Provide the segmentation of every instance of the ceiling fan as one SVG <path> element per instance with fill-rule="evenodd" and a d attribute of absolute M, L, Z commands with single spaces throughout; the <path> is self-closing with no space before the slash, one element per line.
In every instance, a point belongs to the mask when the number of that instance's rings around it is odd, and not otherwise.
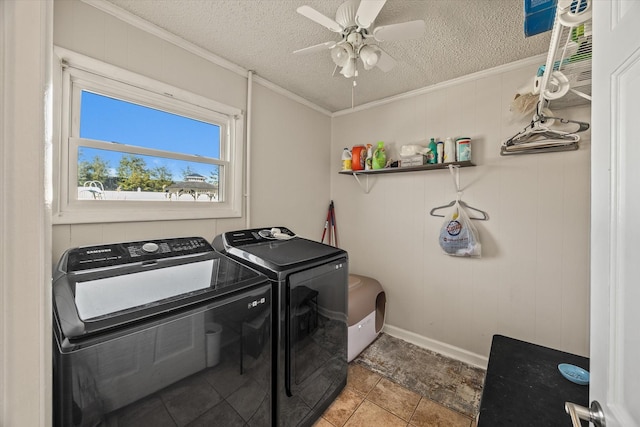
<path fill-rule="evenodd" d="M 391 70 L 396 64 L 395 60 L 377 45 L 367 43 L 372 40 L 377 42 L 406 40 L 421 37 L 425 31 L 425 24 L 424 20 L 418 20 L 395 24 L 373 27 L 374 21 L 387 0 L 347 0 L 338 7 L 335 20 L 324 15 L 309 6 L 302 6 L 297 9 L 298 13 L 336 33 L 340 33 L 342 38 L 339 42 L 329 41 L 316 45 L 294 51 L 294 54 L 307 54 L 330 49 L 331 57 L 336 66 L 341 68 L 340 72 L 344 77 L 349 78 L 357 76 L 357 59 L 361 60 L 365 70 L 369 70 L 376 66 L 384 72 Z"/>

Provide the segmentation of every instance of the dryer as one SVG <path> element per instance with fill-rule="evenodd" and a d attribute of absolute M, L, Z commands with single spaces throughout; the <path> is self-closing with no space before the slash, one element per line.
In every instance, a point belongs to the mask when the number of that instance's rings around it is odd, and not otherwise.
<path fill-rule="evenodd" d="M 296 236 L 292 231 L 284 227 L 270 227 L 226 232 L 216 237 L 212 243 L 215 249 L 266 275 L 272 283 L 274 299 L 273 321 L 274 369 L 274 418 L 277 426 L 310 426 L 317 420 L 344 388 L 347 378 L 347 331 L 348 255 L 344 250 Z"/>

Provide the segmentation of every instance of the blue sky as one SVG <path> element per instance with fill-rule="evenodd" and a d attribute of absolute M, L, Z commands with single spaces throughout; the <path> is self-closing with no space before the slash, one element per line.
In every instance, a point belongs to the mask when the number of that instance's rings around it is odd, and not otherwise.
<path fill-rule="evenodd" d="M 87 92 L 83 90 L 81 102 L 81 120 L 80 137 L 177 152 L 215 158 L 219 158 L 220 146 L 220 130 L 218 126 L 196 120 Z M 180 162 L 168 159 L 146 157 L 147 165 L 150 168 L 160 165 L 167 166 L 172 172 L 175 180 L 182 180 L 182 171 L 188 166 L 207 178 L 214 166 L 195 163 Z M 98 155 L 109 162 L 111 168 L 116 169 L 122 154 L 115 152 L 82 148 L 82 156 L 79 160 L 92 160 L 94 156 Z"/>

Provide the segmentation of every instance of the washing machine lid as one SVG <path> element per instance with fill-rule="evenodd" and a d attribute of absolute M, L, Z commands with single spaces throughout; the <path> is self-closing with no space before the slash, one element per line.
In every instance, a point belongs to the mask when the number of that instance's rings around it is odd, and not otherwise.
<path fill-rule="evenodd" d="M 242 289 L 267 282 L 266 277 L 215 251 L 204 239 L 190 240 L 181 238 L 158 241 L 136 242 L 76 248 L 66 251 L 59 263 L 53 284 L 54 308 L 63 334 L 68 338 L 75 338 L 113 328 L 142 319 L 186 307 Z"/>
<path fill-rule="evenodd" d="M 298 237 L 294 237 L 284 240 L 271 238 L 265 233 L 268 229 L 252 229 L 229 232 L 221 234 L 221 239 L 216 238 L 219 244 L 222 239 L 223 250 L 227 253 L 257 267 L 262 271 L 280 272 L 294 269 L 299 266 L 321 263 L 326 260 L 347 256 L 346 252 L 342 249 L 314 241 Z M 283 234 L 295 236 L 288 228 L 278 227 Z M 214 246 L 218 247 L 214 240 Z"/>
<path fill-rule="evenodd" d="M 75 290 L 75 304 L 80 320 L 85 321 L 107 316 L 113 316 L 122 311 L 145 307 L 170 299 L 182 297 L 218 286 L 216 272 L 219 268 L 220 259 L 211 259 L 196 262 L 167 266 L 165 268 L 139 271 L 131 271 L 127 273 L 108 277 L 99 277 L 87 280 L 77 277 L 69 282 Z"/>

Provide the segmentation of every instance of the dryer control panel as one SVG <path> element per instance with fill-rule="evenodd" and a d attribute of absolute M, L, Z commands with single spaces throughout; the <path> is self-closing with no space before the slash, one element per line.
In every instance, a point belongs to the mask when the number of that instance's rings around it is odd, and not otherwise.
<path fill-rule="evenodd" d="M 228 232 L 223 234 L 224 241 L 224 245 L 228 247 L 236 247 L 276 240 L 283 240 L 296 236 L 293 232 L 285 227 L 273 227 L 271 228 L 260 228 Z"/>
<path fill-rule="evenodd" d="M 177 257 L 202 253 L 213 252 L 211 245 L 202 237 L 189 237 L 143 241 L 80 247 L 69 251 L 66 266 L 66 272 L 79 271 L 127 264 L 137 262 L 153 261 L 166 258 Z"/>

